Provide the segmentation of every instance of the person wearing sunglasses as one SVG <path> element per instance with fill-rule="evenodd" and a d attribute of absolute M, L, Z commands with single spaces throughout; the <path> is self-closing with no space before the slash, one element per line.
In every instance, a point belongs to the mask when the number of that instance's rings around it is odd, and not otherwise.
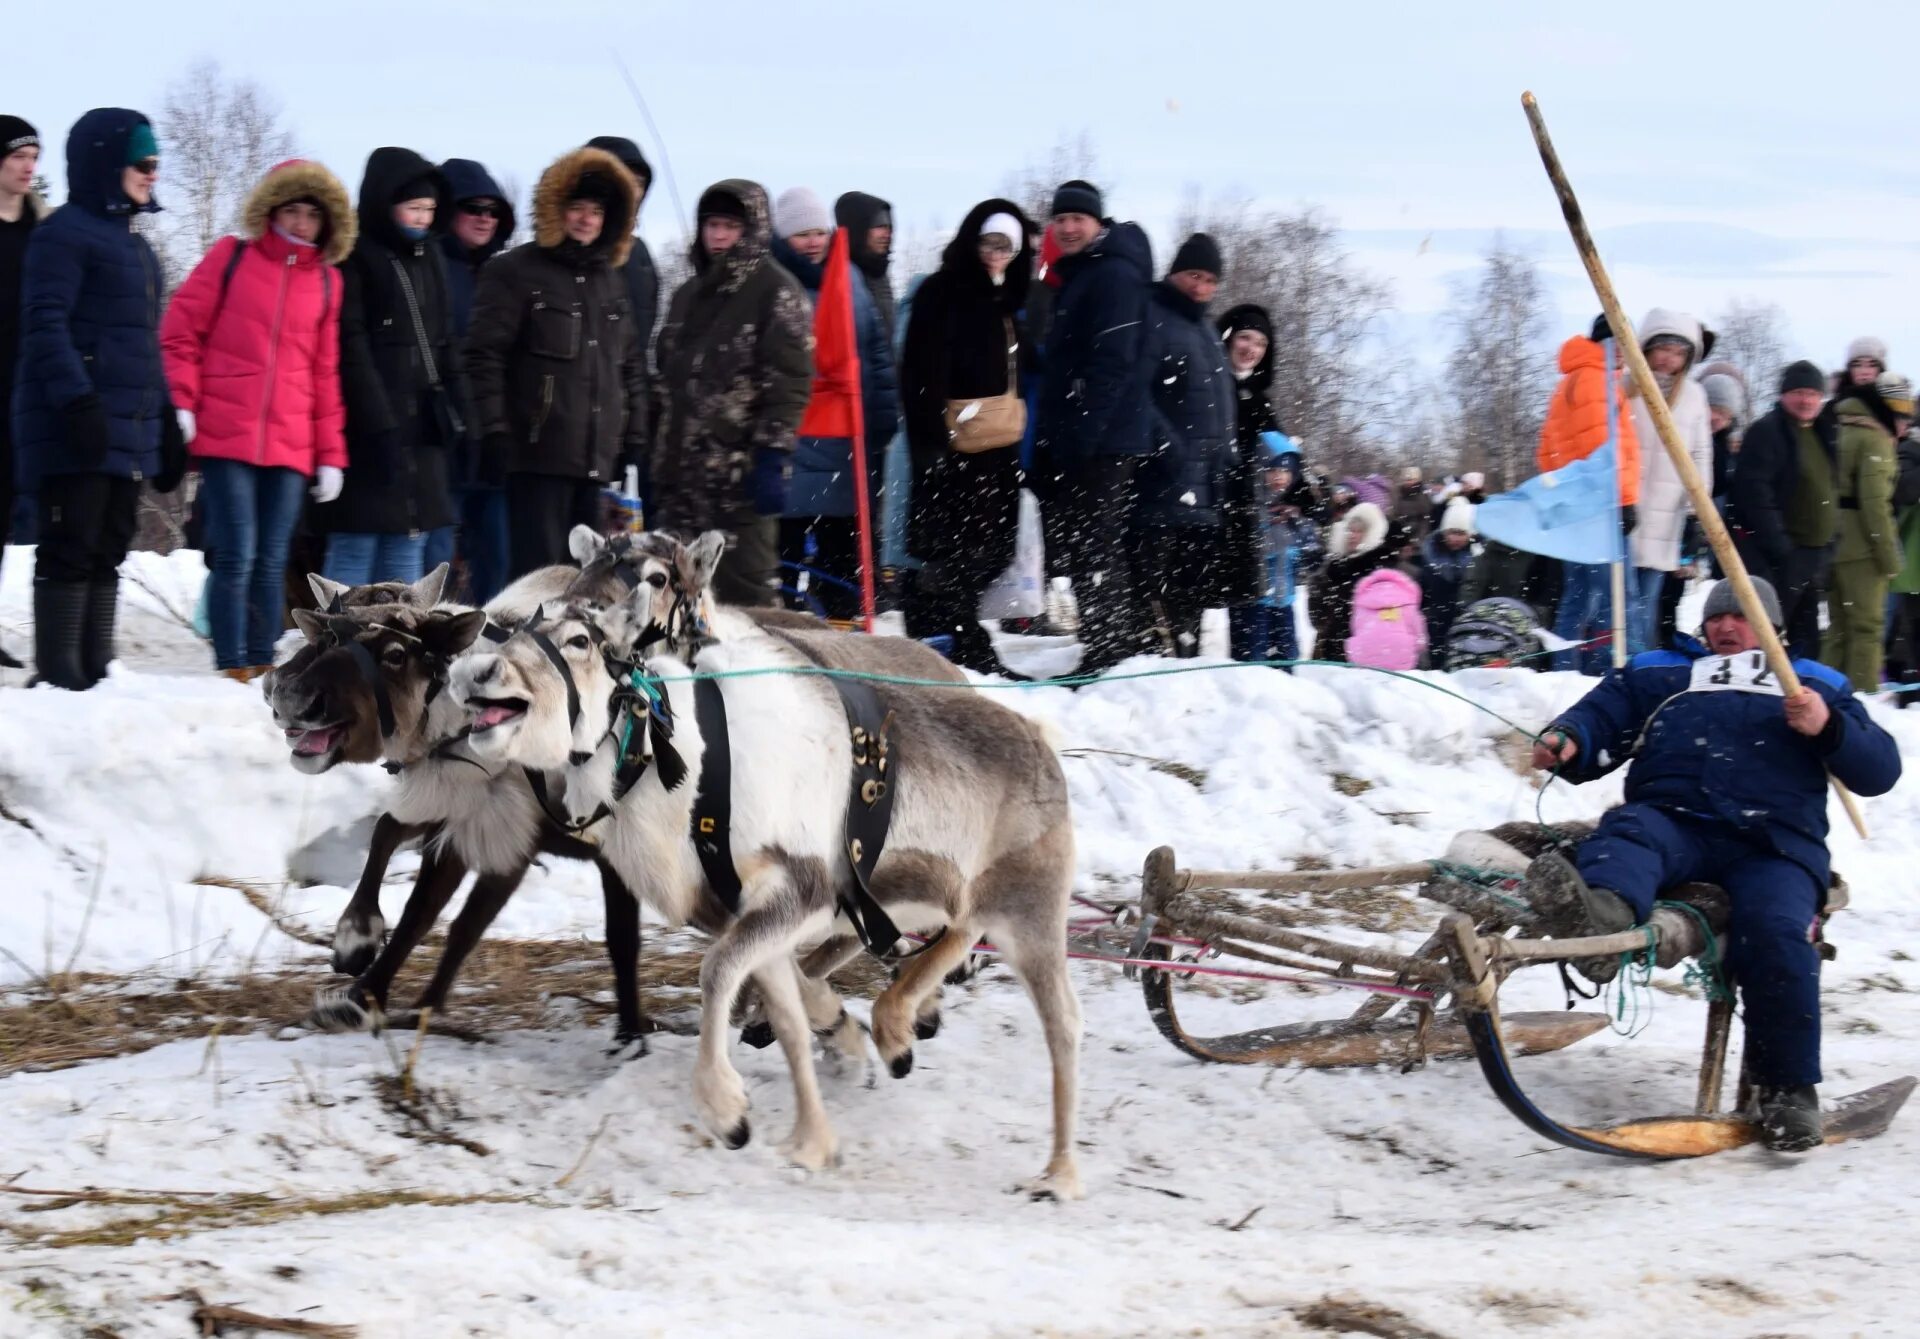
<path fill-rule="evenodd" d="M 80 692 L 102 679 L 113 656 L 120 566 L 133 539 L 142 484 L 171 492 L 185 472 L 185 446 L 169 397 L 157 334 L 163 279 L 153 248 L 131 226 L 134 214 L 154 211 L 160 147 L 147 116 L 122 108 L 98 108 L 83 114 L 66 141 L 68 202 L 37 227 L 22 272 L 20 351 L 13 405 L 16 484 L 37 497 L 39 533 L 34 583 L 37 682 Z"/>
<path fill-rule="evenodd" d="M 517 222 L 513 204 L 485 166 L 476 160 L 455 157 L 440 164 L 455 199 L 450 227 L 441 238 L 454 338 L 464 342 L 470 323 L 480 269 L 510 244 Z M 453 488 L 457 522 L 429 533 L 422 565 L 426 572 L 454 559 L 456 550 L 465 561 L 466 599 L 475 604 L 486 604 L 508 581 L 507 504 L 501 489 L 480 480 L 478 453 L 472 441 L 454 462 Z"/>

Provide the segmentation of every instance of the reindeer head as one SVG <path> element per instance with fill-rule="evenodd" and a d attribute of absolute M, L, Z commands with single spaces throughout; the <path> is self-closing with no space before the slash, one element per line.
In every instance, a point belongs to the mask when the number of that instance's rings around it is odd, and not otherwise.
<path fill-rule="evenodd" d="M 674 654 L 684 655 L 705 626 L 712 605 L 709 590 L 726 542 L 724 532 L 712 531 L 689 543 L 663 531 L 616 535 L 607 540 L 587 526 L 577 526 L 570 536 L 571 553 L 581 566 L 580 576 L 569 589 L 568 599 L 607 607 L 610 616 L 619 609 L 632 628 L 611 639 L 619 658 L 632 659 L 663 642 Z M 612 634 L 604 616 L 599 622 Z"/>
<path fill-rule="evenodd" d="M 423 613 L 435 607 L 443 598 L 449 574 L 449 564 L 442 563 L 418 581 L 410 584 L 396 581 L 371 583 L 351 588 L 317 574 L 309 574 L 309 583 L 320 611 L 335 614 L 360 610 L 375 611 L 397 606 L 410 608 Z"/>
<path fill-rule="evenodd" d="M 471 717 L 466 749 L 482 761 L 509 762 L 542 771 L 557 771 L 582 754 L 591 754 L 606 733 L 617 682 L 603 655 L 603 638 L 591 608 L 565 601 L 549 601 L 494 650 L 466 655 L 454 664 L 450 680 L 451 696 Z"/>
<path fill-rule="evenodd" d="M 482 610 L 419 609 L 409 602 L 357 606 L 344 614 L 294 610 L 294 622 L 309 642 L 268 678 L 265 693 L 291 748 L 293 765 L 302 772 L 319 773 L 341 762 L 409 761 L 438 741 L 426 737 L 427 708 L 446 682 L 449 662 L 472 643 L 486 622 Z"/>

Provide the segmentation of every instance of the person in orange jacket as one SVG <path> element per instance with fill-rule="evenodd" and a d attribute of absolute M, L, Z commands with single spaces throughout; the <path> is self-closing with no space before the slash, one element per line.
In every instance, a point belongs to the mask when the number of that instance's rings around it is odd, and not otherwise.
<path fill-rule="evenodd" d="M 1640 477 L 1638 440 L 1616 364 L 1614 383 L 1609 389 L 1606 342 L 1613 337 L 1605 314 L 1596 318 L 1588 336 L 1572 335 L 1561 347 L 1558 363 L 1563 375 L 1550 400 L 1537 451 L 1537 462 L 1542 473 L 1559 469 L 1592 454 L 1611 439 L 1615 441 L 1624 533 L 1632 531 Z M 1598 644 L 1556 652 L 1553 668 L 1600 674 L 1608 661 L 1603 639 L 1611 630 L 1611 577 L 1608 565 L 1565 562 L 1563 591 L 1554 630 L 1565 641 Z M 1610 392 L 1615 399 L 1610 420 L 1607 397 Z"/>

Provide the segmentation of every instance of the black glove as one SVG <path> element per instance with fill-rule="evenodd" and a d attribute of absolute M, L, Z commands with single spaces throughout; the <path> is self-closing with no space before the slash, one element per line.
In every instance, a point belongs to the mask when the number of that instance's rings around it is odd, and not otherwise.
<path fill-rule="evenodd" d="M 504 432 L 488 433 L 482 440 L 477 463 L 477 479 L 483 486 L 498 487 L 505 483 L 514 449 L 514 441 L 511 434 Z"/>
<path fill-rule="evenodd" d="M 1637 511 L 1634 504 L 1624 504 L 1621 509 L 1622 533 L 1631 534 L 1637 526 Z"/>
<path fill-rule="evenodd" d="M 176 412 L 170 400 L 163 404 L 161 422 L 160 465 L 151 482 L 155 491 L 164 494 L 174 492 L 184 479 L 188 464 L 187 445 Z"/>
<path fill-rule="evenodd" d="M 102 401 L 98 393 L 89 393 L 68 404 L 65 409 L 67 442 L 74 460 L 84 472 L 98 471 L 105 466 L 109 451 L 109 421 Z"/>
<path fill-rule="evenodd" d="M 750 482 L 750 491 L 758 516 L 781 515 L 786 505 L 791 473 L 791 452 L 771 447 L 760 447 L 755 451 Z"/>

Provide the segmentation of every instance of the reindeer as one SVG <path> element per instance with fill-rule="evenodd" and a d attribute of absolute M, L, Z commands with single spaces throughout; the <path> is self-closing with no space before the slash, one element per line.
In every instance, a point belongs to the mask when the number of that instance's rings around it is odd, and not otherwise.
<path fill-rule="evenodd" d="M 715 935 L 701 968 L 702 1020 L 693 1091 L 702 1121 L 730 1148 L 750 1139 L 747 1093 L 727 1053 L 727 1023 L 736 996 L 750 978 L 757 984 L 794 1080 L 797 1120 L 783 1151 L 804 1169 L 835 1162 L 838 1144 L 820 1099 L 808 1029 L 829 1025 L 796 968 L 795 951 L 849 929 L 842 908 L 865 852 L 847 837 L 856 760 L 870 767 L 875 747 L 893 799 L 890 834 L 867 879 L 872 901 L 901 928 L 935 935 L 873 1005 L 872 1032 L 880 1056 L 897 1078 L 909 1073 L 918 1008 L 982 935 L 988 934 L 1033 997 L 1051 1055 L 1054 1141 L 1046 1170 L 1025 1188 L 1037 1198 L 1078 1198 L 1081 1190 L 1073 1146 L 1080 1012 L 1066 968 L 1065 935 L 1075 854 L 1067 790 L 1056 756 L 1038 726 L 976 693 L 887 685 L 874 689 L 887 720 L 878 738 L 854 737 L 839 695 L 790 641 L 711 601 L 709 588 L 725 539 L 711 532 L 690 545 L 647 553 L 631 596 L 604 612 L 552 601 L 517 635 L 455 663 L 449 693 L 474 715 L 468 747 L 484 760 L 567 772 L 567 807 L 576 820 L 608 809 L 601 854 L 643 901 L 670 924 L 693 923 Z M 731 873 L 740 887 L 732 907 L 710 880 L 691 826 L 704 775 L 721 770 L 683 660 L 666 653 L 635 663 L 651 648 L 687 654 L 702 674 L 774 673 L 718 679 L 728 739 Z M 668 714 L 617 708 L 622 683 L 635 670 L 667 700 Z M 614 785 L 633 757 L 635 729 L 646 732 L 654 763 L 620 796 Z M 535 632 L 557 647 L 564 669 L 538 647 Z"/>

